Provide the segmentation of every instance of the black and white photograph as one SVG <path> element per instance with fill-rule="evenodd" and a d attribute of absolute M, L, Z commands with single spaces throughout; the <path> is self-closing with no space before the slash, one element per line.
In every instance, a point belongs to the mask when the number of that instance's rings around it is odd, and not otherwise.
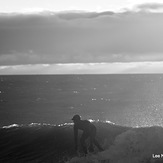
<path fill-rule="evenodd" d="M 163 0 L 0 0 L 0 162 L 4 163 L 163 163 Z"/>

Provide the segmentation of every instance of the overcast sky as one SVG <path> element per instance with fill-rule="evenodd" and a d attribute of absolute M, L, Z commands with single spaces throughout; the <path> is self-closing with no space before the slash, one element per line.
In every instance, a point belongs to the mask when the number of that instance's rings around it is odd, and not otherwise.
<path fill-rule="evenodd" d="M 56 11 L 73 10 L 77 10 L 96 11 L 116 11 L 120 10 L 124 8 L 131 8 L 136 5 L 138 4 L 147 3 L 162 3 L 162 0 L 0 0 L 0 11 L 3 12 L 25 12 L 29 11 L 48 10 Z"/>
<path fill-rule="evenodd" d="M 163 4 L 160 0 L 156 1 L 144 0 L 96 0 L 71 0 L 67 1 L 59 0 L 11 0 L 0 1 L 0 74 L 67 74 L 71 73 L 75 74 L 96 73 L 163 73 L 163 67 Z"/>

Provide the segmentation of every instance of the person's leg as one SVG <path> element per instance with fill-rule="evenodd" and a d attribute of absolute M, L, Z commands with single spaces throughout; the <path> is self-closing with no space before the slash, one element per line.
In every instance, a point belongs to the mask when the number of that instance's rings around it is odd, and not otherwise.
<path fill-rule="evenodd" d="M 90 142 L 89 151 L 92 152 L 94 151 L 94 147 L 93 146 L 96 133 L 96 127 L 95 126 L 91 126 L 90 130 L 91 128 L 90 135 Z"/>
<path fill-rule="evenodd" d="M 97 147 L 99 151 L 103 151 L 103 149 L 98 142 L 95 137 L 96 137 L 96 127 L 94 127 L 93 129 L 92 127 L 91 138 L 90 147 L 91 151 L 93 149 L 94 152 L 93 145 L 93 144 Z"/>
<path fill-rule="evenodd" d="M 103 151 L 103 149 L 95 138 L 94 137 L 94 142 L 95 146 L 100 150 L 98 151 Z"/>
<path fill-rule="evenodd" d="M 89 151 L 92 152 L 94 151 L 94 149 L 93 145 L 94 141 L 92 137 L 90 135 L 90 142 Z"/>
<path fill-rule="evenodd" d="M 87 147 L 86 146 L 85 141 L 88 137 L 88 134 L 85 132 L 83 132 L 83 133 L 80 140 L 81 146 L 84 153 L 87 154 Z"/>

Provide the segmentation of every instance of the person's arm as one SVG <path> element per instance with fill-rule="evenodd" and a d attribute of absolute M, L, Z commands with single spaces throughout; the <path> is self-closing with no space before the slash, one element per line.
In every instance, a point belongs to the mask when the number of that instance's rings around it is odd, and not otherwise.
<path fill-rule="evenodd" d="M 75 150 L 77 150 L 78 146 L 78 129 L 76 125 L 74 125 L 74 136 L 75 146 Z"/>

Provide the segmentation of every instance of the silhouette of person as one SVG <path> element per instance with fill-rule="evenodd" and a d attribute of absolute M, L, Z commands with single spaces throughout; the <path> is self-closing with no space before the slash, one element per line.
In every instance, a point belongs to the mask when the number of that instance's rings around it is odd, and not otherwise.
<path fill-rule="evenodd" d="M 78 129 L 83 131 L 82 135 L 80 139 L 80 143 L 83 151 L 86 155 L 87 153 L 87 148 L 85 142 L 87 138 L 90 138 L 90 142 L 89 151 L 92 152 L 94 151 L 93 144 L 101 151 L 103 151 L 102 147 L 99 144 L 95 138 L 96 134 L 96 128 L 92 123 L 87 120 L 81 120 L 80 116 L 78 115 L 74 115 L 72 119 L 74 123 L 74 134 L 75 148 L 76 152 L 78 148 Z"/>

